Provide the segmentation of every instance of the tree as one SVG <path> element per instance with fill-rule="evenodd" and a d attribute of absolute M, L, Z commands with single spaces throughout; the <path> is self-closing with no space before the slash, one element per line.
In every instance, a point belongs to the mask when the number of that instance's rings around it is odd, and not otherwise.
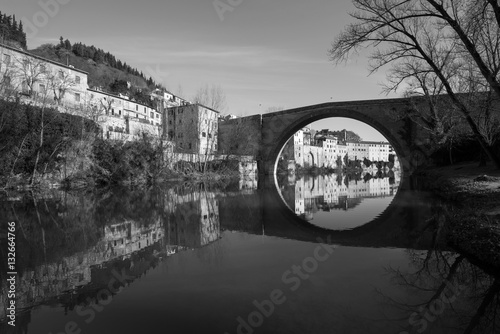
<path fill-rule="evenodd" d="M 362 141 L 361 137 L 357 134 L 355 132 L 348 130 L 344 129 L 340 131 L 331 131 L 330 133 L 338 138 L 339 140 L 344 141 L 344 140 L 349 141 L 359 142 Z"/>
<path fill-rule="evenodd" d="M 48 77 L 48 82 L 50 90 L 53 92 L 53 97 L 57 104 L 61 105 L 65 95 L 70 88 L 76 85 L 72 75 L 67 72 L 61 71 L 54 74 L 50 74 Z"/>
<path fill-rule="evenodd" d="M 222 112 L 227 108 L 226 101 L 226 96 L 221 86 L 212 84 L 211 86 L 207 84 L 204 86 L 200 87 L 193 98 L 193 103 L 198 103 L 218 111 Z"/>
<path fill-rule="evenodd" d="M 128 92 L 128 84 L 126 80 L 122 80 L 116 79 L 115 80 L 110 86 L 111 92 L 117 94 L 119 93 L 124 94 Z"/>
<path fill-rule="evenodd" d="M 23 55 L 19 57 L 12 56 L 13 60 L 10 64 L 11 68 L 11 72 L 14 76 L 15 80 L 21 83 L 23 92 L 32 97 L 35 91 L 36 84 L 45 79 L 46 70 L 45 69 L 46 64 L 43 60 Z M 41 91 L 41 95 L 45 93 L 44 91 Z"/>
<path fill-rule="evenodd" d="M 64 42 L 64 48 L 69 51 L 73 50 L 72 49 L 72 46 L 69 40 L 67 38 Z"/>
<path fill-rule="evenodd" d="M 367 45 L 373 46 L 375 50 L 371 57 L 371 73 L 387 65 L 393 65 L 388 73 L 389 89 L 395 91 L 410 78 L 427 73 L 435 74 L 452 103 L 468 124 L 475 138 L 496 166 L 500 169 L 500 158 L 488 144 L 471 114 L 471 110 L 460 97 L 459 73 L 463 71 L 467 52 L 475 60 L 480 73 L 500 98 L 500 86 L 497 82 L 499 48 L 491 47 L 498 44 L 498 26 L 500 14 L 495 1 L 485 0 L 468 1 L 464 0 L 453 1 L 447 0 L 438 2 L 433 0 L 352 0 L 357 11 L 351 15 L 357 21 L 349 25 L 335 40 L 329 53 L 331 61 L 339 62 L 344 61 L 362 46 Z M 473 39 L 481 35 L 487 39 L 486 43 L 480 39 Z M 479 5 L 485 13 L 472 8 Z M 486 29 L 476 22 L 488 23 Z"/>

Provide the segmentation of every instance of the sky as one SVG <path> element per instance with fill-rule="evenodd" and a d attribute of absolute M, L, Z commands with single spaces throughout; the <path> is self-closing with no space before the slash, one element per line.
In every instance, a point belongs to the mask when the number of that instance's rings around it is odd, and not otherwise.
<path fill-rule="evenodd" d="M 104 49 L 161 83 L 169 90 L 189 100 L 194 96 L 198 88 L 204 85 L 219 85 L 226 94 L 227 108 L 223 112 L 241 116 L 262 113 L 271 107 L 294 108 L 328 102 L 399 97 L 395 94 L 383 95 L 381 86 L 386 76 L 382 71 L 368 76 L 368 50 L 362 50 L 359 56 L 353 57 L 345 64 L 336 65 L 329 61 L 327 52 L 335 38 L 352 19 L 349 15 L 353 8 L 350 1 L 314 0 L 309 1 L 297 0 L 142 0 L 2 0 L 1 12 L 16 15 L 17 20 L 22 19 L 28 39 L 28 48 L 34 48 L 45 43 L 57 43 L 61 35 L 73 43 L 78 42 Z M 380 135 L 376 132 L 360 136 L 367 140 L 380 140 Z M 325 121 L 323 128 L 335 128 L 336 121 Z M 360 122 L 353 122 L 353 130 L 364 132 Z"/>

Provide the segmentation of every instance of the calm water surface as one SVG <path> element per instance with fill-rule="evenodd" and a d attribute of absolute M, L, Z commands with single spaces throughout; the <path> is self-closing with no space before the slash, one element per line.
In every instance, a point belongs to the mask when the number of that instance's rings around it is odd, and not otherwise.
<path fill-rule="evenodd" d="M 467 333 L 494 333 L 499 319 L 495 312 L 498 301 L 498 281 L 440 242 L 442 219 L 446 207 L 425 193 L 411 190 L 410 182 L 392 174 L 369 177 L 324 176 L 280 179 L 277 189 L 272 182 L 248 180 L 222 187 L 180 185 L 146 190 L 117 189 L 92 193 L 67 193 L 56 191 L 42 195 L 24 193 L 5 196 L 0 203 L 1 276 L 0 333 L 243 333 Z M 15 328 L 6 324 L 7 286 L 7 267 L 5 239 L 7 221 L 15 221 L 17 228 L 17 315 Z"/>

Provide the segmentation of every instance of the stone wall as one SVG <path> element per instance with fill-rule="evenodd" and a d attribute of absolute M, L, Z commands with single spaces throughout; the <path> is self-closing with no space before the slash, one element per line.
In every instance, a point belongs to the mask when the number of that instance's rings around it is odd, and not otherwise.
<path fill-rule="evenodd" d="M 261 115 L 253 115 L 255 116 L 244 117 L 226 120 L 219 120 L 219 153 L 233 155 L 242 155 L 258 157 L 260 153 L 261 133 Z"/>

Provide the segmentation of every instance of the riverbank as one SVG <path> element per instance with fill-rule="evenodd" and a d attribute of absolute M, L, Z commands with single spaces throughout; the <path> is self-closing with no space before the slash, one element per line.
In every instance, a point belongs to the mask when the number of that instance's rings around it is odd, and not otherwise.
<path fill-rule="evenodd" d="M 450 212 L 447 220 L 449 233 L 447 239 L 451 246 L 462 253 L 467 254 L 470 258 L 479 260 L 486 264 L 496 273 L 500 273 L 500 172 L 492 165 L 478 167 L 478 162 L 472 162 L 443 167 L 426 169 L 417 174 L 422 187 L 433 192 L 440 197 L 453 204 L 453 208 Z"/>

